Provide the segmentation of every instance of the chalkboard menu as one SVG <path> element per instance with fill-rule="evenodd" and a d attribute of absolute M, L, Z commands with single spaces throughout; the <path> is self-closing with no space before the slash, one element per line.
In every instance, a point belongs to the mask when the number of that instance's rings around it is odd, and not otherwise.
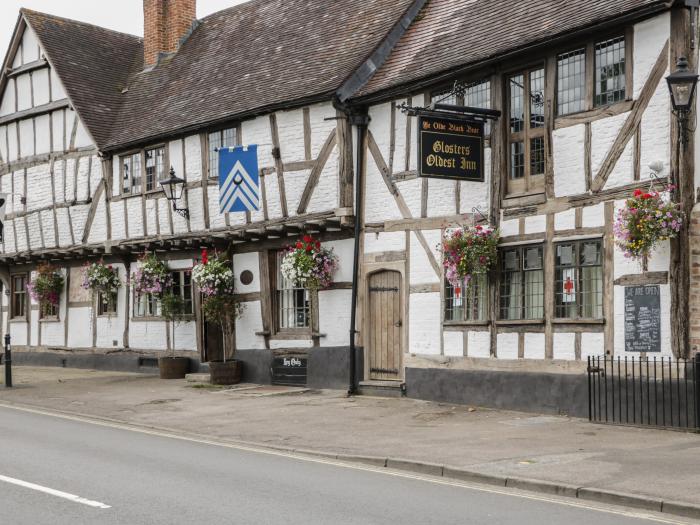
<path fill-rule="evenodd" d="M 661 352 L 661 335 L 660 331 L 661 323 L 660 290 L 659 285 L 650 285 L 646 286 L 634 286 L 625 288 L 625 352 Z"/>

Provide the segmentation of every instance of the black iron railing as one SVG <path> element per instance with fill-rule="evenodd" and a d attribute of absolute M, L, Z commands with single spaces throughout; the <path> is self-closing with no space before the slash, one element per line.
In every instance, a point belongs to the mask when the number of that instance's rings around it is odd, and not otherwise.
<path fill-rule="evenodd" d="M 589 420 L 597 422 L 700 430 L 700 359 L 699 355 L 692 359 L 679 359 L 662 356 L 649 357 L 605 356 L 588 356 L 588 386 Z"/>

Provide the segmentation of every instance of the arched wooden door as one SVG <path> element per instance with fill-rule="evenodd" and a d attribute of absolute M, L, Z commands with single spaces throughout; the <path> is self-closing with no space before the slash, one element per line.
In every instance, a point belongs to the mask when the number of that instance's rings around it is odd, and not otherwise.
<path fill-rule="evenodd" d="M 369 280 L 368 340 L 369 352 L 369 378 L 373 380 L 401 380 L 402 333 L 403 327 L 403 315 L 401 285 L 401 274 L 396 271 L 381 271 L 370 275 Z"/>

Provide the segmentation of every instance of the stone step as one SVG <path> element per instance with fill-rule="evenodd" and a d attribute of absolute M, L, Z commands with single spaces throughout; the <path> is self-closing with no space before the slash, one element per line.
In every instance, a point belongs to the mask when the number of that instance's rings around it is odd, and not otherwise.
<path fill-rule="evenodd" d="M 186 374 L 185 378 L 187 382 L 208 383 L 210 382 L 210 373 L 190 373 Z"/>
<path fill-rule="evenodd" d="M 393 397 L 397 398 L 403 396 L 405 391 L 404 382 L 398 381 L 385 381 L 372 380 L 368 381 L 360 381 L 357 394 L 381 397 Z"/>

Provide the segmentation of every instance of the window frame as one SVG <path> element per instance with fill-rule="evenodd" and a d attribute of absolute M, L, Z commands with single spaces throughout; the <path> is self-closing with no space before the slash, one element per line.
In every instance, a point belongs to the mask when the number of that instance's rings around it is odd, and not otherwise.
<path fill-rule="evenodd" d="M 493 109 L 493 78 L 489 75 L 482 75 L 461 81 L 465 88 L 469 89 L 482 84 L 487 84 L 488 101 L 488 105 L 487 109 Z M 429 94 L 431 103 L 438 101 L 448 93 L 452 91 L 454 84 L 450 84 L 436 89 L 431 90 Z M 490 139 L 492 131 L 495 127 L 495 124 L 488 120 L 484 124 L 484 147 L 490 147 Z M 465 96 L 459 95 L 453 95 L 451 98 L 440 102 L 442 103 L 466 106 L 466 101 Z M 481 106 L 471 106 L 474 107 L 483 107 Z"/>
<path fill-rule="evenodd" d="M 150 146 L 141 150 L 142 182 L 142 189 L 144 194 L 156 193 L 162 191 L 162 188 L 159 183 L 169 177 L 169 147 L 165 144 L 157 144 L 159 145 Z M 147 153 L 151 151 L 156 151 L 161 149 L 163 150 L 163 170 L 161 179 L 158 178 L 157 169 L 157 156 L 156 158 L 154 187 L 148 190 L 147 179 L 147 167 L 146 163 L 147 159 Z"/>
<path fill-rule="evenodd" d="M 195 315 L 194 290 L 194 284 L 192 278 L 192 268 L 185 268 L 181 269 L 171 269 L 170 272 L 173 284 L 170 291 L 174 294 L 179 296 L 184 301 L 186 309 L 189 304 L 189 311 L 185 311 L 182 316 L 183 319 L 188 320 L 193 319 Z M 189 300 L 186 296 L 186 291 L 189 287 Z M 189 283 L 186 282 L 186 275 L 189 275 Z M 179 289 L 179 293 L 176 293 L 176 288 Z"/>
<path fill-rule="evenodd" d="M 31 304 L 28 298 L 27 288 L 28 272 L 14 273 L 10 277 L 10 283 L 11 287 L 10 294 L 10 303 L 9 307 L 10 313 L 9 321 L 25 322 L 28 318 L 28 314 Z M 18 316 L 15 306 L 15 296 L 18 294 L 22 296 L 22 311 Z M 15 278 L 23 278 L 23 290 L 19 293 L 15 287 Z"/>
<path fill-rule="evenodd" d="M 552 321 L 557 323 L 604 322 L 605 316 L 605 274 L 606 270 L 605 259 L 606 244 L 603 237 L 588 237 L 590 238 L 573 239 L 557 241 L 556 238 L 552 243 L 552 253 L 554 270 L 553 279 L 553 294 L 551 298 L 553 302 Z M 560 306 L 557 301 L 558 290 L 560 284 L 557 276 L 560 268 L 573 268 L 576 281 L 575 289 L 577 315 L 574 317 L 558 315 Z M 600 294 L 600 303 L 596 306 L 600 312 L 600 317 L 583 316 L 582 312 L 585 307 L 581 298 L 584 293 L 582 283 L 582 268 L 591 267 L 599 268 Z M 591 265 L 585 265 L 581 263 L 581 246 L 585 243 L 597 242 L 599 246 L 599 264 Z M 564 245 L 575 245 L 573 257 L 576 263 L 571 266 L 557 266 L 558 247 Z"/>
<path fill-rule="evenodd" d="M 161 320 L 163 319 L 161 313 L 160 304 L 160 300 L 149 293 L 143 294 L 137 294 L 134 290 L 133 294 L 132 315 L 132 319 L 138 321 Z M 142 300 L 145 300 L 147 307 L 143 315 L 139 314 L 137 308 Z"/>
<path fill-rule="evenodd" d="M 95 306 L 96 310 L 96 314 L 98 318 L 112 318 L 118 316 L 118 292 L 110 294 L 112 296 L 112 300 L 105 302 L 103 300 L 104 293 L 99 291 L 95 295 L 96 304 Z M 105 310 L 104 308 L 105 304 L 113 306 L 113 309 Z"/>
<path fill-rule="evenodd" d="M 281 276 L 280 273 L 280 263 L 285 250 L 275 250 L 270 252 L 270 276 L 272 307 L 272 333 L 276 335 L 285 336 L 298 336 L 302 338 L 312 337 L 313 327 L 317 325 L 313 316 L 317 315 L 316 309 L 314 304 L 317 299 L 317 295 L 312 289 L 304 288 L 308 303 L 306 317 L 307 324 L 305 326 L 283 327 L 280 322 L 280 296 L 278 287 Z M 303 290 L 299 288 L 286 289 L 289 290 Z"/>
<path fill-rule="evenodd" d="M 520 323 L 524 322 L 537 323 L 544 323 L 546 318 L 545 314 L 547 297 L 547 284 L 545 278 L 545 270 L 547 254 L 546 242 L 537 242 L 535 243 L 526 243 L 508 246 L 498 247 L 498 302 L 497 319 L 499 323 Z M 508 272 L 520 274 L 520 290 L 518 291 L 520 315 L 516 318 L 508 318 L 503 316 L 504 307 L 502 303 L 504 282 L 503 275 L 505 273 L 504 264 L 504 254 L 509 251 L 518 251 L 518 270 Z M 541 305 L 537 307 L 540 308 L 542 315 L 538 317 L 530 317 L 526 316 L 527 304 L 527 283 L 526 274 L 535 272 L 540 272 L 542 289 L 541 294 Z M 541 252 L 540 259 L 541 268 L 531 269 L 526 268 L 526 257 L 525 252 L 532 248 L 539 248 Z M 512 293 L 509 297 L 513 297 Z"/>
<path fill-rule="evenodd" d="M 214 133 L 219 134 L 219 138 L 220 144 L 216 148 L 223 147 L 225 132 L 233 130 L 235 135 L 235 143 L 233 146 L 237 146 L 241 145 L 241 134 L 240 123 L 235 124 L 211 129 L 205 132 L 206 153 L 207 163 L 207 171 L 206 178 L 208 179 L 217 180 L 219 176 L 218 169 L 218 164 L 216 167 L 216 173 L 212 173 L 213 168 L 212 157 L 213 152 L 211 149 L 211 137 Z M 227 147 L 233 147 L 228 144 Z"/>
<path fill-rule="evenodd" d="M 54 322 L 60 320 L 60 298 L 59 300 L 59 304 L 55 305 L 51 304 L 39 304 L 39 310 L 38 308 L 40 322 Z M 48 312 L 44 310 L 45 307 L 48 311 Z"/>
<path fill-rule="evenodd" d="M 547 79 L 547 60 L 543 59 L 504 73 L 504 114 L 508 116 L 504 121 L 506 137 L 505 153 L 506 157 L 505 169 L 506 185 L 505 197 L 515 197 L 523 195 L 545 193 L 545 176 L 547 169 L 547 160 L 544 151 L 547 139 L 546 113 Z M 519 131 L 512 131 L 511 120 L 511 79 L 521 74 L 523 78 L 522 90 L 523 110 L 523 128 Z M 532 105 L 530 101 L 531 79 L 531 73 L 543 70 L 542 81 L 543 107 L 542 112 L 543 122 L 542 126 L 532 127 Z M 537 139 L 543 140 L 543 169 L 541 174 L 531 175 L 531 142 Z M 513 144 L 522 144 L 523 150 L 523 177 L 512 179 L 512 148 Z"/>
<path fill-rule="evenodd" d="M 119 155 L 120 193 L 122 198 L 158 193 L 163 191 L 159 181 L 168 179 L 169 173 L 170 160 L 169 153 L 169 143 L 158 143 L 140 149 L 128 151 Z M 146 152 L 163 149 L 163 179 L 155 179 L 153 189 L 147 189 L 146 178 Z M 140 191 L 136 192 L 133 191 L 133 158 L 138 156 L 140 167 Z M 124 166 L 126 157 L 132 159 L 130 166 L 131 174 L 130 179 L 129 192 L 125 192 Z"/>
<path fill-rule="evenodd" d="M 443 288 L 442 317 L 444 325 L 487 325 L 489 321 L 490 305 L 490 294 L 489 292 L 491 283 L 488 274 L 481 274 L 475 278 L 484 281 L 480 283 L 481 289 L 478 293 L 478 299 L 482 300 L 484 304 L 481 308 L 476 307 L 476 309 L 482 310 L 479 318 L 468 318 L 468 312 L 474 312 L 475 308 L 473 302 L 476 294 L 472 291 L 467 295 L 467 290 L 470 285 L 464 286 L 464 282 L 462 285 L 461 299 L 463 303 L 461 307 L 462 315 L 462 319 L 448 319 L 448 305 L 450 300 L 448 297 L 453 295 L 449 292 L 453 287 L 450 282 L 443 276 Z M 453 302 L 449 311 L 455 311 Z"/>

